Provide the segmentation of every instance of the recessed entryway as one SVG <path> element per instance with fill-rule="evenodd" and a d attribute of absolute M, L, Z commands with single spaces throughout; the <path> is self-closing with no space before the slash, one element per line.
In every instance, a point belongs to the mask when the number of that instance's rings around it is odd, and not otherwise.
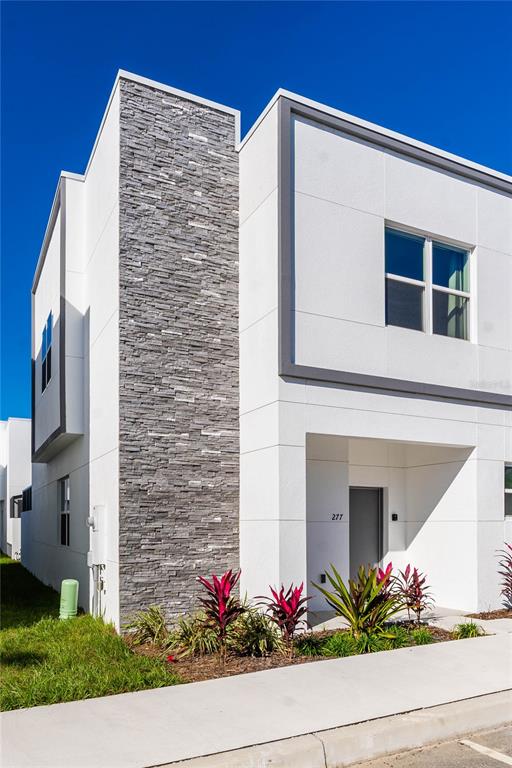
<path fill-rule="evenodd" d="M 382 558 L 383 546 L 383 506 L 382 502 L 383 492 L 381 488 L 361 488 L 351 487 L 349 494 L 349 549 L 350 577 L 354 578 L 360 565 L 377 565 Z"/>

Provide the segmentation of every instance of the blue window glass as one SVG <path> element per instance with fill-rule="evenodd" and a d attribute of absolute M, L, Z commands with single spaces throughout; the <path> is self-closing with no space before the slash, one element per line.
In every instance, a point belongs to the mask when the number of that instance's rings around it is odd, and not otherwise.
<path fill-rule="evenodd" d="M 41 359 L 41 391 L 44 392 L 51 378 L 51 358 L 52 336 L 53 316 L 51 311 L 42 332 Z"/>
<path fill-rule="evenodd" d="M 386 228 L 385 235 L 385 252 L 386 272 L 392 274 L 417 280 L 424 281 L 424 249 L 425 239 L 417 236 L 391 229 Z"/>
<path fill-rule="evenodd" d="M 462 291 L 469 291 L 469 263 L 468 252 L 460 249 L 433 242 L 432 246 L 433 270 L 433 283 L 440 286 Z"/>

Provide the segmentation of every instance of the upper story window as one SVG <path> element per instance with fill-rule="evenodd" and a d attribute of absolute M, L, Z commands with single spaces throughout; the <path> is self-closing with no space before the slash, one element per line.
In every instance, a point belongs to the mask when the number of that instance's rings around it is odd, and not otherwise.
<path fill-rule="evenodd" d="M 42 364 L 41 387 L 41 391 L 44 392 L 51 378 L 51 367 L 52 345 L 52 338 L 53 316 L 51 311 L 43 330 L 42 337 Z"/>
<path fill-rule="evenodd" d="M 386 292 L 386 324 L 462 339 L 469 339 L 469 255 L 468 251 L 425 237 L 386 227 L 385 236 Z"/>
<path fill-rule="evenodd" d="M 506 465 L 505 468 L 505 516 L 512 516 L 512 465 Z"/>

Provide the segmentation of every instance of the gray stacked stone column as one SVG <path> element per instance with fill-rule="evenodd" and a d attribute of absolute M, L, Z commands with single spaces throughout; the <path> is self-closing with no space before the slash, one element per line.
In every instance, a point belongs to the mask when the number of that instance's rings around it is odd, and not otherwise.
<path fill-rule="evenodd" d="M 121 623 L 136 610 L 155 604 L 162 605 L 170 619 L 197 606 L 197 575 L 238 567 L 239 448 L 238 407 L 238 163 L 235 147 L 235 116 L 144 85 L 120 79 L 120 350 L 119 574 Z"/>

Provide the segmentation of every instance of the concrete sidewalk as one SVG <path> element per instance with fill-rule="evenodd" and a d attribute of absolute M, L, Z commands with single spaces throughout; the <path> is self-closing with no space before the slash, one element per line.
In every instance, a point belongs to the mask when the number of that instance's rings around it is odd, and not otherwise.
<path fill-rule="evenodd" d="M 2 767 L 9 768 L 144 768 L 294 737 L 512 689 L 512 635 L 506 634 L 491 636 L 294 666 L 180 686 L 5 713 L 2 717 Z"/>

